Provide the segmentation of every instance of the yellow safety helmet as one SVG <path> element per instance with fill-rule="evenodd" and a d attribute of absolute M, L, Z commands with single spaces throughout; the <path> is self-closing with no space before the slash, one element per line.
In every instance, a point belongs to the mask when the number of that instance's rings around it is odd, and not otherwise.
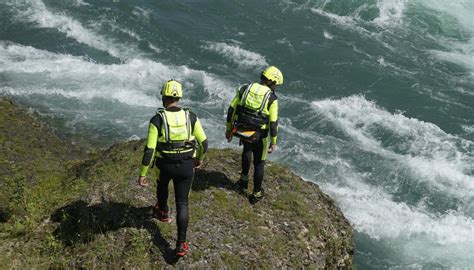
<path fill-rule="evenodd" d="M 164 83 L 161 89 L 161 95 L 164 96 L 181 98 L 183 96 L 182 87 L 181 83 L 180 83 L 175 80 L 172 79 Z"/>
<path fill-rule="evenodd" d="M 274 66 L 270 66 L 262 72 L 262 75 L 269 80 L 273 81 L 276 85 L 280 85 L 283 84 L 283 75 L 281 71 L 277 68 Z"/>

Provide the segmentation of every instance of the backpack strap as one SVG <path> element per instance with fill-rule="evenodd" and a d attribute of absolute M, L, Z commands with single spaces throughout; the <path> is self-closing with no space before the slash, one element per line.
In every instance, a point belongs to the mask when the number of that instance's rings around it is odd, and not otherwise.
<path fill-rule="evenodd" d="M 191 130 L 191 120 L 189 114 L 189 110 L 187 108 L 183 108 L 183 109 L 185 113 L 186 124 L 187 134 L 187 141 L 190 141 L 191 133 L 192 133 Z"/>
<path fill-rule="evenodd" d="M 248 96 L 250 89 L 251 88 L 253 84 L 249 84 L 245 90 L 242 97 L 241 102 L 242 106 L 246 107 L 245 106 L 246 100 Z"/>
<path fill-rule="evenodd" d="M 239 100 L 241 100 L 243 96 L 243 94 L 249 85 L 253 83 L 249 82 L 248 84 L 243 84 L 245 85 L 240 86 L 239 91 Z"/>
<path fill-rule="evenodd" d="M 165 137 L 166 142 L 169 142 L 170 140 L 169 132 L 169 128 L 165 112 L 164 110 L 159 110 L 157 113 L 161 116 L 163 123 L 164 127 Z"/>
<path fill-rule="evenodd" d="M 264 108 L 264 107 L 268 100 L 270 96 L 271 92 L 271 90 L 269 90 L 265 95 L 261 105 L 259 109 L 258 113 L 261 114 Z"/>

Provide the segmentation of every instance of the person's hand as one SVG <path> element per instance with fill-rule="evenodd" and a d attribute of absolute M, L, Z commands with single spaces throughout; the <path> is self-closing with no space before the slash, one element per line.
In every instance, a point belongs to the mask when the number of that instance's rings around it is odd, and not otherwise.
<path fill-rule="evenodd" d="M 194 168 L 199 169 L 202 167 L 203 163 L 203 161 L 201 160 L 195 160 L 194 164 Z"/>
<path fill-rule="evenodd" d="M 229 130 L 227 130 L 225 134 L 225 136 L 228 142 L 231 142 L 233 137 L 232 134 L 233 133 Z"/>
<path fill-rule="evenodd" d="M 274 153 L 272 152 L 276 151 L 277 147 L 277 145 L 275 144 L 270 144 L 268 151 L 268 153 Z"/>
<path fill-rule="evenodd" d="M 146 176 L 139 176 L 138 183 L 141 187 L 147 187 L 148 185 L 148 180 Z"/>

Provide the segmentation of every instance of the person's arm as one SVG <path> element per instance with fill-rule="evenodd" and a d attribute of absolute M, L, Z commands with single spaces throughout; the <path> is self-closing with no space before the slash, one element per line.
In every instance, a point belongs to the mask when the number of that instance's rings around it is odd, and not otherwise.
<path fill-rule="evenodd" d="M 139 181 L 140 185 L 145 186 L 147 185 L 146 181 L 146 177 L 148 170 L 154 159 L 158 136 L 158 130 L 157 125 L 159 125 L 159 117 L 154 117 L 150 123 L 148 129 L 147 143 L 145 147 L 140 168 Z"/>
<path fill-rule="evenodd" d="M 208 142 L 207 137 L 201 124 L 197 116 L 192 115 L 195 117 L 195 121 L 193 127 L 193 135 L 200 146 L 198 149 L 199 150 L 196 156 L 195 168 L 199 168 L 202 166 L 203 160 L 208 149 Z"/>
<path fill-rule="evenodd" d="M 276 149 L 278 132 L 278 100 L 274 100 L 271 104 L 269 110 L 269 119 L 270 139 L 270 146 L 273 152 Z M 273 147 L 271 146 L 274 145 Z"/>
<path fill-rule="evenodd" d="M 229 133 L 232 127 L 232 120 L 234 116 L 237 106 L 240 101 L 240 89 L 237 89 L 237 93 L 236 94 L 232 100 L 229 106 L 227 114 L 226 123 L 226 131 Z"/>
<path fill-rule="evenodd" d="M 243 85 L 237 89 L 236 94 L 232 100 L 228 109 L 226 121 L 226 129 L 225 136 L 229 143 L 232 139 L 232 135 L 231 131 L 232 127 L 232 122 L 234 118 L 234 115 L 239 104 L 243 94 L 247 88 L 251 86 L 252 85 Z"/>

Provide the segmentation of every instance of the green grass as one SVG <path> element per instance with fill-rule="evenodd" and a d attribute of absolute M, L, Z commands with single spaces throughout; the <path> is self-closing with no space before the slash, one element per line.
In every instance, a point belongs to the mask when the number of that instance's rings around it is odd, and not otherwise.
<path fill-rule="evenodd" d="M 222 260 L 229 268 L 234 269 L 239 269 L 241 264 L 241 260 L 240 256 L 232 253 L 230 253 L 225 252 L 221 254 L 221 258 Z"/>

